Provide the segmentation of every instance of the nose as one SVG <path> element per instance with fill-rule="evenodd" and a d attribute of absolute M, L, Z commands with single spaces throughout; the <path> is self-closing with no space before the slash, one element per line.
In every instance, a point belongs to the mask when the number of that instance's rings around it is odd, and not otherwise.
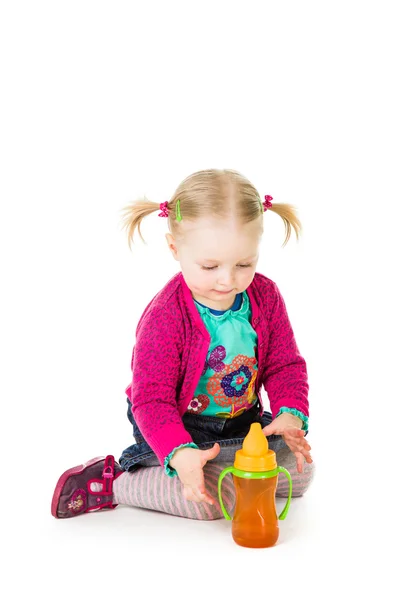
<path fill-rule="evenodd" d="M 217 284 L 226 290 L 231 290 L 234 286 L 234 278 L 232 273 L 228 270 L 224 270 L 219 273 L 219 278 L 218 276 Z"/>

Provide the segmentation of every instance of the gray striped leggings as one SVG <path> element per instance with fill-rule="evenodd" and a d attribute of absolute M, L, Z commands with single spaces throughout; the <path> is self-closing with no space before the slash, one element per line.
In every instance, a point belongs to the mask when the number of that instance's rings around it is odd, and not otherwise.
<path fill-rule="evenodd" d="M 228 464 L 214 461 L 209 461 L 204 468 L 205 484 L 212 497 L 217 501 L 215 505 L 194 502 L 186 500 L 183 495 L 182 485 L 178 477 L 168 478 L 161 466 L 143 467 L 133 472 L 124 472 L 113 481 L 113 503 L 148 509 L 197 520 L 211 520 L 224 518 L 218 500 L 218 479 L 221 472 Z M 286 447 L 276 452 L 278 465 L 285 467 L 291 474 L 293 486 L 293 497 L 302 496 L 309 487 L 314 475 L 314 465 L 304 463 L 303 474 L 297 472 L 295 455 Z M 223 481 L 222 490 L 223 501 L 228 512 L 232 515 L 235 503 L 235 494 L 232 476 L 228 474 Z M 288 479 L 283 475 L 279 473 L 276 497 L 287 497 L 289 489 Z M 96 488 L 92 487 L 92 491 L 100 491 Z"/>

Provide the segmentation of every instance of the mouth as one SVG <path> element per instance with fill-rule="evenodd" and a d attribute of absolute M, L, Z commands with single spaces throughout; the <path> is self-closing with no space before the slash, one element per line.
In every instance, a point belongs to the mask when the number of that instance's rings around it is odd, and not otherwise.
<path fill-rule="evenodd" d="M 219 294 L 226 295 L 232 293 L 233 289 L 232 289 L 228 291 L 222 291 L 214 290 L 215 292 Z"/>

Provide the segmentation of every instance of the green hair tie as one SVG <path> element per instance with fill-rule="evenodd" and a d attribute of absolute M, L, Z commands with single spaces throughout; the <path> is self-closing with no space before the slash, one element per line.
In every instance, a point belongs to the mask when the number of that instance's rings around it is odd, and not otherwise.
<path fill-rule="evenodd" d="M 176 218 L 177 222 L 179 222 L 183 219 L 182 218 L 180 210 L 180 199 L 178 199 L 176 203 Z"/>

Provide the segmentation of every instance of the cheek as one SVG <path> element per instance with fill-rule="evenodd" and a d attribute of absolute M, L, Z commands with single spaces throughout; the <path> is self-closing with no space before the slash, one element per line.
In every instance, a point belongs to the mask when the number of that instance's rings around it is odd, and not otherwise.
<path fill-rule="evenodd" d="M 244 285 L 242 286 L 248 287 L 252 281 L 254 277 L 255 273 L 255 269 L 246 269 L 245 271 L 241 273 L 240 278 L 240 282 Z"/>
<path fill-rule="evenodd" d="M 191 289 L 198 292 L 202 290 L 207 289 L 210 287 L 213 280 L 213 276 L 209 272 L 193 267 L 186 271 L 186 277 L 190 284 Z"/>
<path fill-rule="evenodd" d="M 213 277 L 212 272 L 208 272 L 200 270 L 197 274 L 195 282 L 198 288 L 205 289 L 212 287 Z"/>

